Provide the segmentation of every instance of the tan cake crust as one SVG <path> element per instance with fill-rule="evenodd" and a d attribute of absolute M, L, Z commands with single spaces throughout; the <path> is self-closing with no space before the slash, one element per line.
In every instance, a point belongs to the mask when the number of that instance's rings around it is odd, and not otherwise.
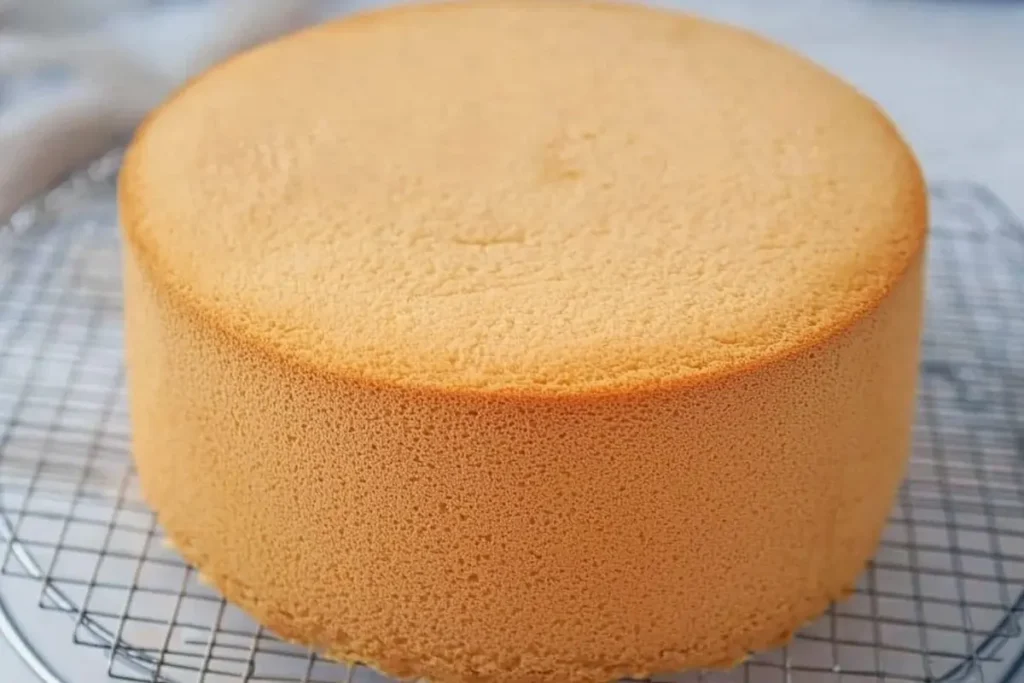
<path fill-rule="evenodd" d="M 126 327 L 135 456 L 145 493 L 177 548 L 228 597 L 282 636 L 399 675 L 446 681 L 592 681 L 740 662 L 749 652 L 774 646 L 851 589 L 879 537 L 908 456 L 922 304 L 925 191 L 916 162 L 886 119 L 865 98 L 802 59 L 743 32 L 648 8 L 566 2 L 462 2 L 388 10 L 330 24 L 243 55 L 192 83 L 146 123 L 127 155 L 121 181 Z"/>

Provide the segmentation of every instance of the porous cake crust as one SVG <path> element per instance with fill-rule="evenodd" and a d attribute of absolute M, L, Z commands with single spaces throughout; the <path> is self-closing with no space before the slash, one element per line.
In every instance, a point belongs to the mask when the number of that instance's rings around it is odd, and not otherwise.
<path fill-rule="evenodd" d="M 658 10 L 594 2 L 510 1 L 415 5 L 346 18 L 245 53 L 191 83 L 144 124 L 127 155 L 121 181 L 127 347 L 135 456 L 145 493 L 177 548 L 231 599 L 284 637 L 398 674 L 447 681 L 593 681 L 701 666 L 725 666 L 781 641 L 850 588 L 876 544 L 908 455 L 921 313 L 925 194 L 918 165 L 886 118 L 860 94 L 812 64 L 749 33 Z"/>

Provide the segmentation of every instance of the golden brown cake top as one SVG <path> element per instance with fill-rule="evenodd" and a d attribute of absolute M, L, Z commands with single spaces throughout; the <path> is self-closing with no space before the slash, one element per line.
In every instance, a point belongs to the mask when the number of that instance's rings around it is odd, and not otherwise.
<path fill-rule="evenodd" d="M 884 115 L 853 89 L 801 57 L 739 30 L 656 9 L 578 2 L 510 1 L 416 5 L 348 18 L 281 40 L 233 59 L 192 83 L 145 124 L 126 159 L 120 194 L 126 237 L 158 281 L 196 316 L 241 340 L 325 373 L 397 384 L 448 389 L 550 393 L 594 392 L 709 378 L 777 359 L 836 333 L 877 305 L 922 246 L 926 197 L 917 164 Z"/>

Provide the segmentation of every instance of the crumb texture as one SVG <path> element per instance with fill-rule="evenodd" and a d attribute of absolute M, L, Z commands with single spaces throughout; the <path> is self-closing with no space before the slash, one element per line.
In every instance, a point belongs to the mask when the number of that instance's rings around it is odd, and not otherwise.
<path fill-rule="evenodd" d="M 147 123 L 129 155 L 122 191 L 127 235 L 168 287 L 240 336 L 316 366 L 354 376 L 408 385 L 567 392 L 583 387 L 618 387 L 726 371 L 819 339 L 875 306 L 919 249 L 923 230 L 923 199 L 916 164 L 890 125 L 871 103 L 826 72 L 772 44 L 729 28 L 659 11 L 589 3 L 533 1 L 436 4 L 375 13 L 326 25 L 242 55 L 192 84 Z"/>
<path fill-rule="evenodd" d="M 402 676 L 454 682 L 583 683 L 740 662 L 750 651 L 773 647 L 849 590 L 877 543 L 909 452 L 921 313 L 925 196 L 917 163 L 883 115 L 855 91 L 799 57 L 741 31 L 658 10 L 583 2 L 539 0 L 424 4 L 343 19 L 246 53 L 193 82 L 146 122 L 129 151 L 121 180 L 127 356 L 135 457 L 145 492 L 178 549 L 219 589 L 283 637 Z"/>

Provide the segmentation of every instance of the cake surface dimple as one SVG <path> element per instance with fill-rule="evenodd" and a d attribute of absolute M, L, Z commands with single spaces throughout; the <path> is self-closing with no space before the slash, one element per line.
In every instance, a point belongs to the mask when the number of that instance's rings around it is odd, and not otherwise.
<path fill-rule="evenodd" d="M 344 660 L 365 662 L 395 676 L 455 682 L 584 683 L 738 663 L 751 652 L 775 646 L 850 590 L 877 543 L 909 455 L 921 316 L 926 195 L 917 162 L 883 113 L 856 91 L 798 55 L 737 29 L 642 6 L 551 0 L 458 0 L 396 8 L 353 16 L 287 37 L 234 58 L 189 84 L 144 124 L 126 156 L 118 193 L 124 234 L 125 324 L 134 456 L 144 492 L 177 549 L 218 589 L 276 633 Z"/>
<path fill-rule="evenodd" d="M 134 150 L 124 202 L 130 235 L 171 287 L 241 336 L 319 367 L 355 377 L 411 385 L 560 392 L 694 377 L 748 365 L 819 340 L 874 307 L 915 255 L 922 236 L 919 177 L 892 128 L 868 101 L 821 69 L 753 36 L 685 17 L 621 6 L 483 2 L 447 4 L 373 14 L 324 26 L 236 58 L 192 85 L 149 123 Z"/>

